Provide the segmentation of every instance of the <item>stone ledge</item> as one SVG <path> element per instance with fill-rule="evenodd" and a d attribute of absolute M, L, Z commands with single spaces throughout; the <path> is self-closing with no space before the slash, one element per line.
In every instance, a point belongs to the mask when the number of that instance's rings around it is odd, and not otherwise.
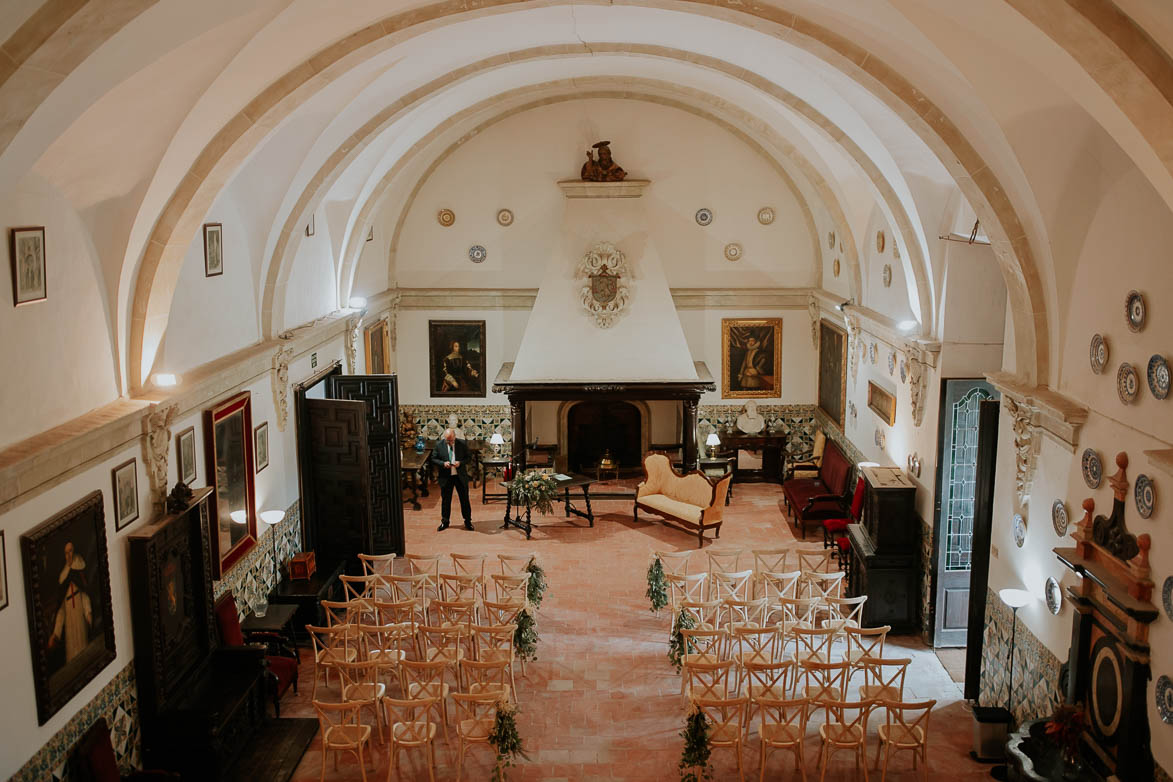
<path fill-rule="evenodd" d="M 1073 452 L 1078 445 L 1080 430 L 1087 420 L 1089 409 L 1075 400 L 1044 385 L 1028 385 L 1009 372 L 986 373 L 987 380 L 1004 395 L 1011 396 L 1020 406 L 1024 406 L 1031 411 L 1031 424 L 1041 428 L 1058 439 Z"/>
<path fill-rule="evenodd" d="M 567 199 L 599 199 L 638 198 L 642 196 L 646 188 L 651 184 L 650 180 L 631 179 L 618 182 L 591 182 L 579 180 L 561 180 L 557 183 Z"/>

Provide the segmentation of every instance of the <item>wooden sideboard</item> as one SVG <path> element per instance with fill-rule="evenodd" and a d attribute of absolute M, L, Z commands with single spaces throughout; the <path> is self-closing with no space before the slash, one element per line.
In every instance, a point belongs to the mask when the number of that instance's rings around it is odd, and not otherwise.
<path fill-rule="evenodd" d="M 719 430 L 718 435 L 721 442 L 717 449 L 723 455 L 733 457 L 734 463 L 735 480 L 739 482 L 745 481 L 772 482 L 781 484 L 783 481 L 787 451 L 788 436 L 785 432 L 748 434 L 735 430 Z M 738 469 L 736 460 L 737 450 L 753 450 L 762 452 L 762 469 Z"/>
<path fill-rule="evenodd" d="M 866 594 L 868 599 L 863 608 L 862 624 L 868 627 L 890 625 L 895 633 L 919 632 L 918 609 L 920 598 L 920 556 L 922 525 L 915 511 L 915 484 L 897 467 L 862 467 L 861 471 L 865 481 L 865 495 L 860 523 L 849 525 L 848 534 L 851 544 L 851 560 L 848 577 L 848 593 L 853 596 Z"/>

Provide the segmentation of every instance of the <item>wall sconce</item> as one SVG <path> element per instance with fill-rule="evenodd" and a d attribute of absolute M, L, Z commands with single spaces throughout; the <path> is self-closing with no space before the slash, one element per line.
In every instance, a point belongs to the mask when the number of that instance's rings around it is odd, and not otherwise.
<path fill-rule="evenodd" d="M 839 303 L 835 305 L 835 309 L 840 312 L 844 312 L 850 307 L 855 306 L 854 298 L 850 298 Z"/>
<path fill-rule="evenodd" d="M 238 524 L 246 524 L 248 520 L 247 510 L 236 510 L 229 514 L 232 521 Z"/>
<path fill-rule="evenodd" d="M 151 378 L 153 385 L 160 388 L 173 387 L 177 385 L 179 381 L 179 376 L 172 373 L 155 373 Z"/>

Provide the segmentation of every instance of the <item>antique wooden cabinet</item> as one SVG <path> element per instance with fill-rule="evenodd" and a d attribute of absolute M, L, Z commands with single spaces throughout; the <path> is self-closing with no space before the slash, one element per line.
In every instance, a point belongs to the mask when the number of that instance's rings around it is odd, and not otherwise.
<path fill-rule="evenodd" d="M 209 542 L 209 488 L 197 489 L 190 504 L 178 513 L 171 514 L 127 537 L 136 669 L 145 766 L 178 771 L 185 780 L 218 780 L 224 778 L 234 759 L 264 722 L 264 648 L 221 648 L 213 612 L 211 565 Z"/>
<path fill-rule="evenodd" d="M 863 608 L 863 626 L 891 625 L 894 633 L 918 632 L 918 606 L 920 599 L 920 556 L 922 525 L 915 511 L 915 486 L 898 467 L 862 467 L 861 471 L 865 481 L 865 495 L 860 523 L 849 525 L 848 534 L 851 544 L 851 559 L 848 578 L 848 591 L 852 596 L 865 594 L 869 597 Z"/>

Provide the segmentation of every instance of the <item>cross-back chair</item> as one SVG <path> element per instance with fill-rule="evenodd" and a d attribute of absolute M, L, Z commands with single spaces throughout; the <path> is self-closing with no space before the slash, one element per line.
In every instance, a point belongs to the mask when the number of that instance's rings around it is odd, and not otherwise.
<path fill-rule="evenodd" d="M 867 701 L 826 700 L 821 705 L 827 712 L 827 721 L 819 727 L 819 734 L 822 741 L 819 762 L 821 768 L 820 781 L 825 779 L 830 760 L 834 753 L 843 750 L 851 751 L 855 755 L 857 773 L 862 769 L 864 780 L 868 780 L 866 751 L 867 721 L 871 704 Z"/>
<path fill-rule="evenodd" d="M 381 578 L 375 580 L 375 591 L 371 596 L 381 598 L 389 597 L 389 593 L 382 583 L 382 579 L 394 573 L 394 561 L 398 555 L 394 553 L 376 555 L 359 553 L 357 556 L 362 566 L 364 576 L 377 576 Z"/>
<path fill-rule="evenodd" d="M 665 575 L 687 575 L 691 553 L 690 551 L 656 551 L 655 556 L 660 559 Z"/>
<path fill-rule="evenodd" d="M 366 782 L 366 761 L 364 757 L 364 749 L 368 749 L 374 754 L 374 748 L 371 742 L 371 726 L 360 723 L 359 714 L 360 704 L 356 702 L 326 703 L 313 700 L 312 704 L 318 717 L 322 741 L 321 778 L 324 779 L 326 759 L 329 754 L 334 753 L 334 771 L 338 769 L 338 754 L 345 752 L 354 755 L 360 767 L 362 779 Z"/>
<path fill-rule="evenodd" d="M 864 682 L 859 689 L 859 697 L 863 700 L 882 701 L 880 700 L 903 701 L 905 680 L 908 667 L 912 662 L 911 658 L 886 658 L 864 657 L 859 662 L 864 674 Z"/>
<path fill-rule="evenodd" d="M 427 698 L 436 700 L 438 704 L 437 708 L 447 744 L 448 741 L 448 710 L 447 703 L 451 687 L 444 681 L 447 664 L 444 660 L 427 661 L 419 660 L 403 660 L 399 667 L 401 679 L 401 690 L 407 698 L 416 699 Z"/>
<path fill-rule="evenodd" d="M 791 660 L 779 660 L 771 662 L 744 662 L 741 667 L 741 680 L 739 692 L 751 699 L 747 709 L 746 729 L 747 733 L 754 710 L 758 708 L 756 699 L 763 697 L 778 699 L 785 699 L 789 697 L 792 689 L 795 670 L 795 663 Z"/>
<path fill-rule="evenodd" d="M 723 600 L 729 599 L 742 601 L 751 599 L 752 584 L 754 573 L 752 569 L 733 572 L 715 571 L 710 572 L 710 591 L 709 598 Z"/>
<path fill-rule="evenodd" d="M 795 642 L 795 660 L 800 663 L 807 660 L 822 662 L 832 662 L 832 650 L 835 633 L 834 628 L 817 628 L 795 627 L 791 632 Z"/>
<path fill-rule="evenodd" d="M 482 602 L 486 597 L 484 577 L 468 574 L 456 574 L 440 573 L 440 595 L 443 600 L 470 600 L 476 602 Z"/>
<path fill-rule="evenodd" d="M 507 666 L 513 693 L 513 699 L 517 700 L 517 692 L 514 669 L 515 658 L 514 639 L 516 628 L 514 624 L 501 624 L 499 625 L 478 625 L 473 627 L 474 653 L 475 659 L 482 662 L 502 662 Z"/>
<path fill-rule="evenodd" d="M 805 766 L 804 744 L 807 728 L 809 702 L 806 698 L 786 699 L 758 695 L 753 701 L 758 710 L 760 722 L 759 728 L 760 750 L 760 782 L 765 782 L 767 757 L 769 753 L 779 749 L 793 752 L 795 756 L 795 765 L 803 781 L 806 781 Z"/>
<path fill-rule="evenodd" d="M 426 661 L 442 660 L 452 672 L 458 691 L 461 687 L 459 663 L 465 656 L 464 639 L 468 633 L 462 625 L 439 626 L 422 625 L 418 629 L 423 656 Z"/>
<path fill-rule="evenodd" d="M 739 570 L 739 563 L 745 549 L 737 548 L 715 547 L 707 550 L 707 569 L 710 573 L 719 571 L 726 572 L 735 572 Z"/>
<path fill-rule="evenodd" d="M 456 709 L 456 728 L 459 744 L 457 782 L 462 779 L 464 758 L 468 748 L 475 744 L 489 745 L 489 737 L 496 720 L 496 711 L 500 695 L 496 692 L 473 694 L 455 692 L 452 696 Z"/>
<path fill-rule="evenodd" d="M 485 611 L 485 619 L 488 624 L 496 625 L 515 624 L 519 614 L 525 607 L 525 601 L 515 599 L 506 601 L 486 601 L 482 604 Z"/>
<path fill-rule="evenodd" d="M 489 555 L 483 553 L 473 554 L 466 554 L 452 553 L 451 556 L 455 573 L 459 575 L 476 576 L 483 581 L 485 577 L 485 564 Z"/>
<path fill-rule="evenodd" d="M 420 587 L 427 598 L 439 598 L 439 585 L 440 565 L 443 558 L 442 554 L 407 554 L 405 558 L 408 563 L 408 574 L 412 576 L 425 576 Z"/>
<path fill-rule="evenodd" d="M 719 699 L 727 698 L 736 686 L 734 680 L 735 664 L 734 660 L 722 660 L 711 662 L 695 661 L 683 661 L 682 668 L 683 700 L 686 705 L 690 699 L 704 698 Z"/>
<path fill-rule="evenodd" d="M 722 600 L 709 600 L 704 602 L 682 601 L 679 605 L 679 610 L 686 612 L 693 619 L 696 629 L 718 629 L 721 625 L 721 618 Z"/>
<path fill-rule="evenodd" d="M 831 554 L 830 550 L 820 548 L 818 549 L 797 548 L 793 550 L 795 568 L 805 573 L 818 572 L 827 572 L 830 568 L 830 562 Z"/>
<path fill-rule="evenodd" d="M 876 759 L 878 764 L 880 749 L 884 748 L 884 756 L 881 782 L 885 782 L 890 758 L 893 752 L 908 751 L 913 754 L 913 769 L 915 770 L 919 761 L 924 782 L 928 782 L 927 748 L 929 729 L 929 720 L 932 708 L 936 705 L 936 700 L 917 702 L 906 702 L 891 700 L 880 701 L 880 705 L 886 709 L 886 723 L 879 726 Z"/>
<path fill-rule="evenodd" d="M 841 571 L 830 573 L 804 571 L 801 582 L 804 588 L 805 597 L 815 597 L 825 600 L 832 598 L 838 599 L 842 598 L 845 578 L 846 574 Z"/>
<path fill-rule="evenodd" d="M 782 620 L 782 599 L 795 599 L 799 597 L 798 584 L 801 577 L 801 570 L 776 572 L 766 571 L 759 573 L 763 596 L 768 600 L 768 612 L 767 621 L 777 622 Z"/>
<path fill-rule="evenodd" d="M 508 667 L 508 662 L 503 660 L 478 661 L 466 658 L 460 662 L 465 691 L 471 694 L 486 694 L 490 692 L 497 692 L 502 701 L 512 701 L 512 689 L 509 678 Z"/>
<path fill-rule="evenodd" d="M 398 779 L 398 754 L 401 749 L 424 748 L 429 782 L 435 782 L 435 756 L 434 741 L 437 731 L 437 723 L 431 718 L 438 705 L 438 698 L 419 698 L 399 699 L 384 697 L 381 702 L 389 729 L 389 742 L 388 753 L 391 758 L 386 781 L 390 782 L 393 773 Z"/>
<path fill-rule="evenodd" d="M 747 696 L 719 698 L 700 697 L 694 698 L 695 705 L 703 711 L 709 723 L 708 740 L 711 749 L 731 749 L 735 756 L 740 780 L 744 781 L 744 774 L 742 766 L 742 744 L 746 714 Z"/>
<path fill-rule="evenodd" d="M 722 600 L 722 609 L 723 615 L 722 626 L 730 631 L 735 627 L 762 627 L 767 625 L 768 603 L 765 597 L 754 600 L 738 600 L 728 599 Z"/>
<path fill-rule="evenodd" d="M 844 662 L 831 663 L 812 661 L 806 661 L 799 664 L 801 675 L 801 683 L 796 689 L 796 694 L 807 698 L 810 703 L 809 709 L 812 714 L 828 701 L 842 701 L 846 695 L 848 665 Z"/>
<path fill-rule="evenodd" d="M 337 671 L 338 662 L 348 662 L 357 659 L 358 653 L 355 634 L 351 632 L 351 625 L 341 624 L 330 627 L 306 625 L 306 630 L 311 640 L 315 669 L 311 700 L 315 700 L 318 679 L 323 678 L 326 686 L 329 686 L 329 671 Z"/>
<path fill-rule="evenodd" d="M 407 657 L 408 650 L 414 648 L 414 626 L 410 623 L 384 625 L 380 624 L 372 625 L 361 624 L 357 626 L 359 637 L 360 660 L 374 663 L 381 682 L 385 673 L 388 679 L 398 680 L 398 663 Z"/>
<path fill-rule="evenodd" d="M 494 587 L 494 596 L 497 601 L 503 602 L 513 599 L 528 599 L 528 588 L 530 579 L 527 573 L 520 574 L 490 574 Z"/>
<path fill-rule="evenodd" d="M 831 628 L 835 630 L 837 638 L 845 636 L 846 627 L 859 627 L 862 623 L 862 613 L 864 605 L 868 599 L 868 595 L 860 595 L 855 597 L 841 598 L 828 597 L 823 600 L 827 616 L 822 622 L 821 626 Z"/>
<path fill-rule="evenodd" d="M 672 574 L 666 573 L 665 577 L 669 588 L 669 600 L 674 613 L 680 604 L 687 601 L 696 602 L 706 600 L 709 574 L 703 572 L 690 575 L 686 574 Z"/>
<path fill-rule="evenodd" d="M 687 677 L 684 672 L 684 666 L 691 662 L 696 663 L 713 663 L 731 660 L 728 634 L 724 630 L 714 629 L 682 629 L 681 633 L 683 640 L 684 652 L 681 656 L 681 697 L 685 697 L 687 693 Z"/>
<path fill-rule="evenodd" d="M 374 716 L 376 738 L 382 741 L 382 711 L 379 707 L 380 699 L 386 695 L 386 687 L 379 679 L 380 664 L 376 661 L 365 661 L 358 660 L 351 662 L 339 662 L 337 668 L 342 680 L 342 701 L 360 704 L 360 715 L 362 709 L 369 708 Z"/>
<path fill-rule="evenodd" d="M 865 657 L 873 657 L 882 658 L 884 654 L 884 646 L 887 635 L 892 628 L 888 625 L 870 628 L 846 627 L 844 631 L 846 638 L 846 649 L 843 657 L 851 664 L 853 672 L 860 669 L 860 661 Z"/>
<path fill-rule="evenodd" d="M 750 549 L 753 557 L 754 586 L 755 596 L 762 596 L 766 594 L 765 590 L 764 575 L 767 573 L 786 572 L 790 550 L 789 547 Z"/>
<path fill-rule="evenodd" d="M 499 562 L 502 575 L 528 575 L 527 569 L 531 561 L 535 559 L 535 555 L 531 552 L 515 554 L 498 554 L 497 557 Z"/>

